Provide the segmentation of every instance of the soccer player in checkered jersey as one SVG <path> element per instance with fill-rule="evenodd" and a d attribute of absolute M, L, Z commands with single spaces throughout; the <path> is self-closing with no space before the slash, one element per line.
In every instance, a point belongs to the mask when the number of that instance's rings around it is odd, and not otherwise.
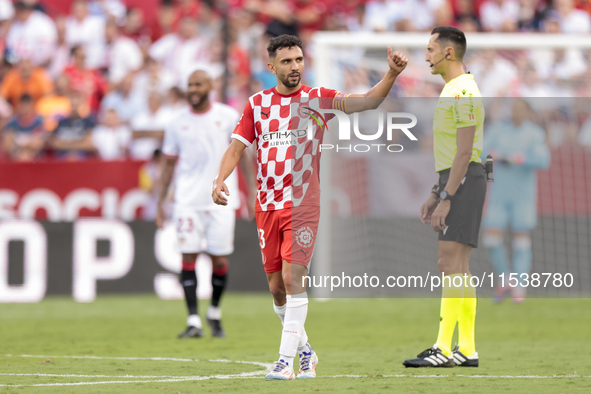
<path fill-rule="evenodd" d="M 164 224 L 165 214 L 163 205 L 167 195 L 175 167 L 178 163 L 175 184 L 175 200 L 173 217 L 182 256 L 182 268 L 180 280 L 183 287 L 188 310 L 187 327 L 183 333 L 179 334 L 179 338 L 198 338 L 203 336 L 202 323 L 197 312 L 198 308 L 196 292 L 197 288 L 196 263 L 199 252 L 206 252 L 212 259 L 212 292 L 211 305 L 207 312 L 207 321 L 214 337 L 225 337 L 221 322 L 222 313 L 220 302 L 226 283 L 229 264 L 228 256 L 233 252 L 234 244 L 235 210 L 239 205 L 238 194 L 233 197 L 225 207 L 214 204 L 210 196 L 210 181 L 216 175 L 219 162 L 231 138 L 232 132 L 239 117 L 239 113 L 231 107 L 209 100 L 209 94 L 213 86 L 211 78 L 206 70 L 196 70 L 189 76 L 187 90 L 188 107 L 182 110 L 167 126 L 162 149 L 164 156 L 156 223 L 161 229 Z M 241 164 L 251 190 L 252 204 L 256 193 L 253 160 L 252 155 L 244 155 Z M 236 172 L 229 175 L 228 183 L 236 188 L 238 184 Z"/>
<path fill-rule="evenodd" d="M 308 342 L 308 337 L 304 328 L 308 301 L 303 277 L 307 275 L 318 227 L 320 198 L 319 173 L 320 146 L 324 130 L 317 123 L 310 123 L 314 129 L 311 135 L 302 126 L 301 117 L 313 113 L 312 104 L 296 107 L 298 103 L 315 103 L 325 109 L 350 113 L 377 108 L 390 91 L 397 77 L 406 67 L 408 60 L 405 56 L 388 48 L 387 62 L 390 68 L 382 80 L 365 94 L 344 94 L 328 88 L 311 88 L 300 83 L 305 66 L 301 40 L 297 36 L 282 35 L 270 40 L 267 50 L 269 55 L 268 71 L 276 75 L 277 86 L 255 94 L 250 97 L 233 135 L 233 140 L 223 157 L 213 187 L 212 198 L 218 204 L 225 205 L 233 192 L 224 182 L 238 163 L 243 151 L 255 141 L 257 149 L 258 175 L 258 190 L 255 213 L 264 267 L 274 302 L 273 306 L 283 325 L 279 359 L 265 379 L 276 380 L 291 380 L 295 378 L 293 366 L 295 355 L 299 353 L 299 367 L 298 378 L 314 378 L 318 357 Z M 349 100 L 352 96 L 366 99 Z"/>

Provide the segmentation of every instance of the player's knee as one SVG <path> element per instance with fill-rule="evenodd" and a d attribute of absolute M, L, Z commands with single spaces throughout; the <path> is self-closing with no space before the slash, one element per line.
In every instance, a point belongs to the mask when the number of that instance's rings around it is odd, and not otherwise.
<path fill-rule="evenodd" d="M 273 298 L 276 300 L 285 300 L 286 295 L 286 291 L 285 289 L 275 285 L 270 285 L 270 287 L 269 288 Z"/>
<path fill-rule="evenodd" d="M 439 250 L 438 257 L 437 266 L 440 272 L 448 275 L 457 273 L 461 272 L 462 268 L 462 264 L 461 257 L 453 250 L 450 249 L 446 250 Z"/>
<path fill-rule="evenodd" d="M 526 250 L 531 249 L 532 244 L 531 237 L 528 235 L 516 235 L 515 237 L 514 235 L 512 242 L 513 250 Z"/>
<path fill-rule="evenodd" d="M 196 263 L 197 257 L 196 255 L 189 254 L 185 255 L 185 253 L 182 257 L 182 270 L 185 271 L 194 271 L 196 267 Z"/>
<path fill-rule="evenodd" d="M 221 276 L 226 274 L 228 270 L 229 266 L 229 259 L 225 256 L 212 256 L 212 269 L 214 274 L 219 275 Z"/>
<path fill-rule="evenodd" d="M 486 232 L 483 236 L 482 240 L 483 244 L 483 246 L 489 248 L 493 248 L 502 244 L 503 242 L 503 238 L 502 233 L 498 234 L 495 232 Z"/>
<path fill-rule="evenodd" d="M 449 266 L 448 259 L 445 257 L 439 257 L 437 263 L 438 270 L 442 273 L 448 272 L 450 267 Z"/>

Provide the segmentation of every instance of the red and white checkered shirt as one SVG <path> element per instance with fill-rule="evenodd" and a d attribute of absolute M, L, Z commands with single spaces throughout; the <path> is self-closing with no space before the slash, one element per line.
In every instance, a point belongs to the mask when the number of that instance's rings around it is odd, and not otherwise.
<path fill-rule="evenodd" d="M 257 202 L 254 211 L 270 211 L 306 205 L 320 206 L 319 168 L 320 154 L 319 148 L 322 142 L 327 122 L 333 115 L 324 116 L 313 109 L 336 109 L 343 110 L 345 95 L 334 90 L 323 88 L 313 88 L 302 85 L 298 91 L 290 95 L 282 95 L 274 88 L 259 92 L 250 97 L 240 120 L 231 136 L 249 146 L 256 141 L 258 170 L 257 176 L 258 184 Z M 308 132 L 309 124 L 313 131 L 309 137 Z"/>

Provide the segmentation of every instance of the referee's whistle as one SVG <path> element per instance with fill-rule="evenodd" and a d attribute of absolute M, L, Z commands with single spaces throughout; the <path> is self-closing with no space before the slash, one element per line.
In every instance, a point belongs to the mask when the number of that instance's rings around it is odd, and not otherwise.
<path fill-rule="evenodd" d="M 488 182 L 494 182 L 493 171 L 493 159 L 491 155 L 490 154 L 486 156 L 485 166 L 485 170 L 487 181 Z"/>

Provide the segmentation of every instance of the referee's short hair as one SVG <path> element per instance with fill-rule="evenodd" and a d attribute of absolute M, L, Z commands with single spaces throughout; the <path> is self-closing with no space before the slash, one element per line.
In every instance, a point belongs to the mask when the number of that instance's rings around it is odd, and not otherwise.
<path fill-rule="evenodd" d="M 454 27 L 448 26 L 441 26 L 433 29 L 431 35 L 438 34 L 438 38 L 436 40 L 440 45 L 445 44 L 445 46 L 449 45 L 453 47 L 457 56 L 459 60 L 463 59 L 467 46 L 465 34 L 459 29 Z"/>

